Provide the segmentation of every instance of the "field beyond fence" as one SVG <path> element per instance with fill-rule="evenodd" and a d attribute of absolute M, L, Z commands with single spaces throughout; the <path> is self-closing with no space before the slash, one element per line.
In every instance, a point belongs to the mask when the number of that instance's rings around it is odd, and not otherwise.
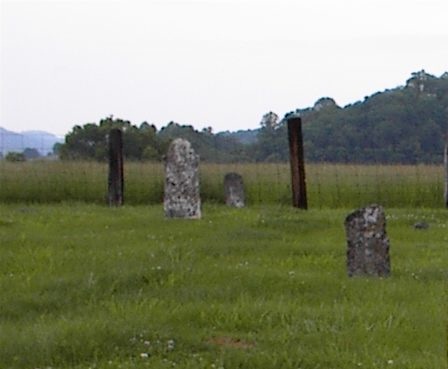
<path fill-rule="evenodd" d="M 443 190 L 444 173 L 442 165 L 363 165 L 341 164 L 307 164 L 306 169 L 309 205 L 313 208 L 333 208 L 362 206 L 374 202 L 389 207 L 444 207 Z M 10 163 L 3 161 L 0 165 L 0 202 L 7 203 L 23 202 L 44 203 L 53 203 L 69 201 L 76 201 L 92 203 L 106 203 L 108 167 L 106 163 L 88 162 L 48 162 L 42 161 L 19 163 Z M 290 169 L 289 164 L 202 164 L 201 165 L 201 195 L 204 202 L 224 203 L 223 184 L 224 175 L 229 172 L 237 172 L 242 175 L 244 180 L 248 205 L 265 204 L 290 204 L 291 200 Z M 125 203 L 132 205 L 161 203 L 163 198 L 164 171 L 162 163 L 128 162 L 125 166 Z"/>

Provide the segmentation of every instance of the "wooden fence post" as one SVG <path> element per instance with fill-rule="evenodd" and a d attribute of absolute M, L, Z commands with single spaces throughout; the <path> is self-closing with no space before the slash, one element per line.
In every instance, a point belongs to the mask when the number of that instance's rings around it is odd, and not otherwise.
<path fill-rule="evenodd" d="M 444 183 L 444 197 L 445 207 L 448 208 L 448 139 L 445 140 L 444 153 L 444 170 L 445 174 Z"/>
<path fill-rule="evenodd" d="M 109 133 L 109 164 L 108 187 L 108 200 L 109 206 L 119 206 L 123 205 L 124 197 L 123 198 L 124 190 L 123 163 L 123 154 L 122 131 L 119 129 L 111 129 Z"/>
<path fill-rule="evenodd" d="M 287 119 L 290 160 L 291 170 L 292 192 L 292 198 L 293 206 L 303 209 L 308 209 L 306 186 L 304 160 L 303 140 L 302 133 L 302 123 L 300 117 L 295 116 Z"/>

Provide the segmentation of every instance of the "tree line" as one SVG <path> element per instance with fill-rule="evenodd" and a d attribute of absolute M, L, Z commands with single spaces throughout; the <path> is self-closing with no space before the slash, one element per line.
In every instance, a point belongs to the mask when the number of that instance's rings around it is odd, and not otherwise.
<path fill-rule="evenodd" d="M 441 162 L 444 142 L 448 131 L 448 72 L 439 77 L 421 71 L 412 73 L 405 85 L 368 96 L 363 100 L 340 108 L 332 98 L 325 97 L 318 100 L 313 107 L 293 111 L 302 117 L 305 153 L 306 160 L 310 162 L 399 163 L 408 164 Z M 259 128 L 255 130 L 213 133 L 211 127 L 198 131 L 191 126 L 171 122 L 159 130 L 152 124 L 144 122 L 137 126 L 128 121 L 111 117 L 104 118 L 98 124 L 92 123 L 74 127 L 66 136 L 64 144 L 56 144 L 55 150 L 62 160 L 97 160 L 102 161 L 107 159 L 107 136 L 111 128 L 119 128 L 123 131 L 124 151 L 125 158 L 129 160 L 161 160 L 171 140 L 180 137 L 189 140 L 204 162 L 283 162 L 288 160 L 288 148 L 286 122 L 289 112 L 282 120 L 275 112 L 268 112 L 261 119 Z"/>

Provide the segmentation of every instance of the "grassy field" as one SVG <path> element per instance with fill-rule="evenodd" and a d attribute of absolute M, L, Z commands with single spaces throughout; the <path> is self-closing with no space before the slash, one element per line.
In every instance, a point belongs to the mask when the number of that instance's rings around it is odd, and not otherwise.
<path fill-rule="evenodd" d="M 446 299 L 448 211 L 441 209 L 386 209 L 391 247 L 392 276 L 388 279 L 348 278 L 345 271 L 345 240 L 343 224 L 347 209 L 316 209 L 306 212 L 276 205 L 263 205 L 237 210 L 214 204 L 205 204 L 203 219 L 198 221 L 165 220 L 160 206 L 129 206 L 113 209 L 93 204 L 71 204 L 54 205 L 22 204 L 0 205 L 0 368 L 102 369 L 159 368 L 263 368 L 342 369 L 357 368 L 446 369 L 447 303 Z M 411 226 L 418 221 L 429 222 L 428 230 L 416 230 Z"/>
<path fill-rule="evenodd" d="M 406 166 L 311 164 L 306 166 L 309 205 L 313 208 L 334 208 L 363 206 L 368 203 L 377 202 L 389 207 L 443 207 L 443 166 Z M 0 160 L 0 202 L 6 203 L 29 202 L 50 203 L 66 201 L 81 201 L 100 204 L 105 202 L 107 187 L 107 165 L 94 162 L 87 163 L 69 162 L 43 162 L 9 163 Z M 289 165 L 285 164 L 233 164 L 229 165 L 201 164 L 201 194 L 204 201 L 212 203 L 223 203 L 223 176 L 230 171 L 235 171 L 243 175 L 249 204 L 253 205 L 266 204 L 289 204 L 291 200 Z M 163 164 L 145 163 L 125 163 L 125 200 L 127 204 L 137 205 L 160 204 L 163 196 Z"/>

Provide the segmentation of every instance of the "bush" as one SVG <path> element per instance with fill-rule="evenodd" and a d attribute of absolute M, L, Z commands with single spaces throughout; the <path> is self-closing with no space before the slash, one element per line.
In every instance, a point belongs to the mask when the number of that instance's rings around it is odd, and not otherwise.
<path fill-rule="evenodd" d="M 11 162 L 25 162 L 26 160 L 26 158 L 24 154 L 22 153 L 14 152 L 10 152 L 5 156 L 5 160 Z"/>

